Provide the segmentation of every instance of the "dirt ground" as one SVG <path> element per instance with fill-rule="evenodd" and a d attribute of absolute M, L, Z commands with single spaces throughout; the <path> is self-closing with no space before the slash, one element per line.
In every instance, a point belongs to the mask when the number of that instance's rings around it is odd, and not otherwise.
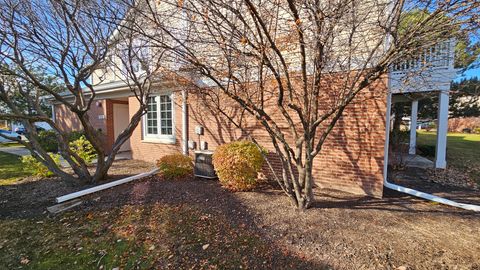
<path fill-rule="evenodd" d="M 358 196 L 331 190 L 315 190 L 316 202 L 312 208 L 302 213 L 290 207 L 287 199 L 280 191 L 272 187 L 264 187 L 254 192 L 244 192 L 232 193 L 221 188 L 217 181 L 188 178 L 183 180 L 167 181 L 155 176 L 93 194 L 82 199 L 84 204 L 70 211 L 82 213 L 100 212 L 132 205 L 150 205 L 174 207 L 190 206 L 201 210 L 211 221 L 226 220 L 232 227 L 246 229 L 285 253 L 278 257 L 283 269 L 293 269 L 298 267 L 283 262 L 292 256 L 306 263 L 304 269 L 480 269 L 480 213 L 465 211 L 421 200 L 397 193 L 386 191 L 383 199 Z M 45 207 L 52 205 L 54 197 L 77 189 L 60 184 L 57 179 L 45 184 L 36 182 L 21 184 L 16 187 L 0 187 L 1 206 L 0 219 L 6 219 L 17 217 L 46 216 Z M 125 161 L 129 168 L 148 168 L 148 164 L 140 165 Z M 262 262 L 253 264 L 251 268 L 261 268 Z M 209 253 L 210 258 L 215 258 L 219 254 Z M 119 168 L 126 168 L 126 164 L 120 164 Z M 178 266 L 185 267 L 185 263 Z"/>
<path fill-rule="evenodd" d="M 400 185 L 453 200 L 459 202 L 480 205 L 480 190 L 479 186 L 476 182 L 465 176 L 465 174 L 453 169 L 442 170 L 440 169 L 427 169 L 411 167 L 408 167 L 402 170 L 394 171 L 389 175 L 390 181 Z"/>

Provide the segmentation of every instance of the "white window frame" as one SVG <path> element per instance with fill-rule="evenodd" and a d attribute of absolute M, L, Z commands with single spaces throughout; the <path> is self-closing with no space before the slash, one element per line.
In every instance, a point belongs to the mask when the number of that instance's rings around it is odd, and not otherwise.
<path fill-rule="evenodd" d="M 175 144 L 175 112 L 174 93 L 170 92 L 166 92 L 164 93 L 160 93 L 152 94 L 148 97 L 153 97 L 156 99 L 157 113 L 157 128 L 158 134 L 149 134 L 147 131 L 147 116 L 148 112 L 144 115 L 142 119 L 143 141 L 148 142 L 160 143 L 171 144 Z M 172 134 L 161 134 L 161 121 L 160 100 L 160 96 L 169 96 L 171 100 L 172 108 L 171 106 L 172 120 Z"/>

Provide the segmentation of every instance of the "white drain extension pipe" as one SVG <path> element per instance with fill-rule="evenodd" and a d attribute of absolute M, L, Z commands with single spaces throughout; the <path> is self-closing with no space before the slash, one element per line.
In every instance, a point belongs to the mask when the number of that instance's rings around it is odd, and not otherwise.
<path fill-rule="evenodd" d="M 428 200 L 455 207 L 473 211 L 480 212 L 480 206 L 471 204 L 460 203 L 447 199 L 427 193 L 416 190 L 398 185 L 388 182 L 387 170 L 388 168 L 388 152 L 389 142 L 390 126 L 390 122 L 392 99 L 391 93 L 389 91 L 387 98 L 387 104 L 386 127 L 386 137 L 384 149 L 384 176 L 383 174 L 384 182 L 383 181 L 384 187 L 400 192 Z M 390 79 L 389 82 L 390 85 Z"/>
<path fill-rule="evenodd" d="M 83 196 L 96 192 L 110 188 L 116 186 L 139 179 L 152 175 L 158 172 L 158 169 L 152 169 L 154 170 L 144 173 L 143 173 L 125 178 L 100 185 L 76 192 L 61 196 L 56 198 L 56 203 L 60 203 L 77 198 Z"/>
<path fill-rule="evenodd" d="M 470 210 L 478 212 L 480 212 L 480 206 L 471 204 L 460 203 L 447 199 L 430 194 L 426 193 L 413 189 L 401 186 L 391 183 L 387 181 L 384 181 L 384 186 L 390 189 L 418 197 L 428 200 L 451 206 L 464 209 L 466 210 Z"/>

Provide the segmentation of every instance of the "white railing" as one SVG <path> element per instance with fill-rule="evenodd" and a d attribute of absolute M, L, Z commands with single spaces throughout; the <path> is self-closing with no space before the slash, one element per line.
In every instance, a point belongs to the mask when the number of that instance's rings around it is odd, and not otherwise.
<path fill-rule="evenodd" d="M 414 56 L 399 62 L 391 66 L 389 76 L 389 83 L 392 93 L 420 92 L 429 91 L 449 91 L 451 82 L 457 75 L 457 71 L 454 67 L 454 52 L 455 40 L 448 40 L 437 43 L 433 46 L 424 49 Z"/>
<path fill-rule="evenodd" d="M 451 40 L 442 41 L 428 48 L 423 49 L 418 55 L 410 58 L 406 60 L 400 61 L 391 67 L 391 72 L 397 73 L 401 73 L 413 71 L 417 71 L 437 69 L 454 69 L 454 50 L 455 42 L 452 38 Z"/>

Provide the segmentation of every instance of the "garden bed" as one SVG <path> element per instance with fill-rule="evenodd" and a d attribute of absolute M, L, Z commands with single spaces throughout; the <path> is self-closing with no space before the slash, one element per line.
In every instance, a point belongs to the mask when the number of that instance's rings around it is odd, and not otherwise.
<path fill-rule="evenodd" d="M 94 185 L 86 185 L 67 183 L 58 177 L 42 178 L 34 176 L 25 176 L 29 173 L 22 173 L 22 165 L 18 157 L 12 155 L 11 159 L 16 158 L 17 170 L 20 171 L 19 175 L 7 185 L 0 186 L 0 218 L 11 217 L 29 217 L 42 215 L 46 213 L 46 208 L 54 204 L 56 197 L 84 189 Z M 110 181 L 123 178 L 145 172 L 152 169 L 154 165 L 143 162 L 128 160 L 123 160 L 119 161 L 115 161 L 109 173 L 109 178 L 105 181 Z"/>

